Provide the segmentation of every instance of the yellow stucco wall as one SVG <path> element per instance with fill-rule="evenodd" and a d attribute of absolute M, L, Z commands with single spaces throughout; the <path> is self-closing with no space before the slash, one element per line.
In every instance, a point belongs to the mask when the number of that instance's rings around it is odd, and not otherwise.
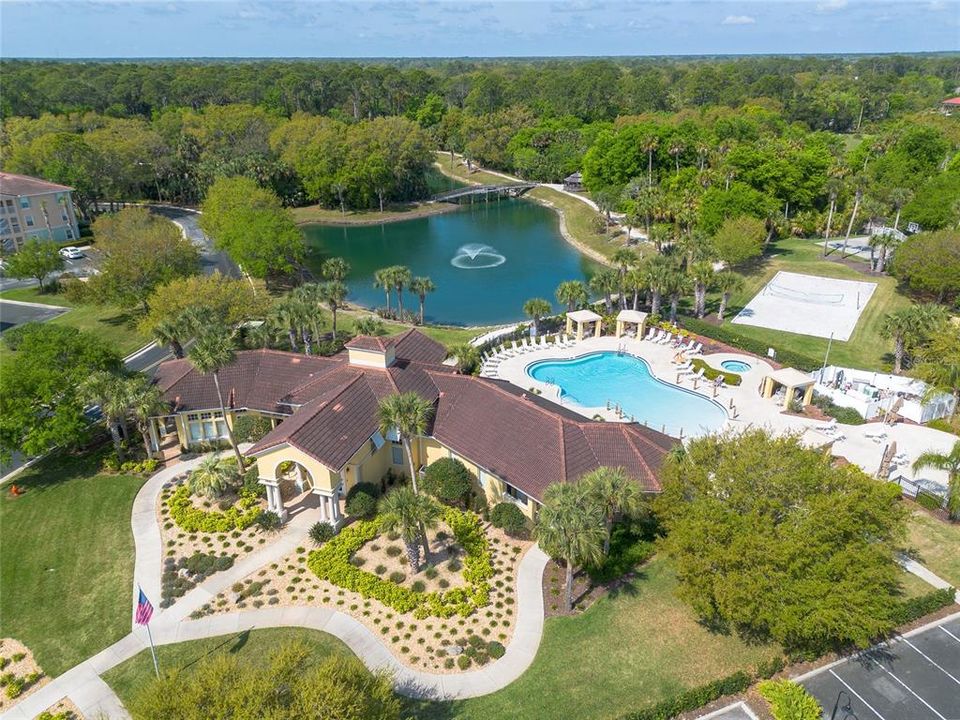
<path fill-rule="evenodd" d="M 339 486 L 341 479 L 338 473 L 334 473 L 319 462 L 298 449 L 290 446 L 282 446 L 261 455 L 257 459 L 258 477 L 270 480 L 277 479 L 277 467 L 284 462 L 291 461 L 296 462 L 305 468 L 310 475 L 315 489 L 331 492 Z"/>
<path fill-rule="evenodd" d="M 394 362 L 395 358 L 395 354 L 393 348 L 388 348 L 386 352 L 373 351 L 355 348 L 348 348 L 348 356 L 350 364 L 369 367 L 386 368 Z"/>

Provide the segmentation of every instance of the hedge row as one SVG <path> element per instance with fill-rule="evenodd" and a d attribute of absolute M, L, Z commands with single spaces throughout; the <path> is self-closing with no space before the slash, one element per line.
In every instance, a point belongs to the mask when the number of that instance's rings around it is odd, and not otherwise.
<path fill-rule="evenodd" d="M 167 502 L 171 517 L 178 527 L 187 532 L 218 533 L 246 529 L 255 523 L 262 513 L 259 496 L 241 490 L 240 500 L 232 507 L 225 511 L 205 511 L 194 506 L 188 485 L 182 485 L 176 489 Z"/>
<path fill-rule="evenodd" d="M 697 709 L 723 696 L 735 694 L 745 691 L 753 682 L 753 676 L 742 671 L 733 674 L 707 684 L 683 692 L 671 698 L 650 707 L 622 716 L 622 720 L 668 720 L 682 713 Z"/>
<path fill-rule="evenodd" d="M 705 361 L 699 358 L 695 358 L 691 360 L 693 367 L 698 369 L 703 368 L 705 380 L 714 380 L 718 377 L 722 377 L 726 385 L 731 386 L 739 386 L 743 378 L 738 374 L 717 369 L 711 366 Z"/>
<path fill-rule="evenodd" d="M 307 562 L 309 569 L 320 578 L 369 598 L 374 598 L 399 612 L 413 612 L 420 619 L 431 616 L 444 618 L 456 615 L 467 617 L 477 609 L 489 605 L 489 586 L 486 581 L 493 575 L 489 544 L 477 516 L 454 508 L 447 508 L 442 516 L 465 552 L 463 576 L 468 585 L 443 592 L 417 592 L 365 571 L 350 563 L 350 558 L 365 544 L 381 534 L 381 524 L 376 520 L 355 522 L 310 555 Z"/>
<path fill-rule="evenodd" d="M 954 588 L 945 588 L 932 591 L 920 596 L 904 600 L 898 604 L 892 616 L 892 620 L 896 626 L 905 625 L 954 603 L 956 592 Z"/>
<path fill-rule="evenodd" d="M 685 328 L 695 333 L 747 351 L 762 357 L 767 357 L 768 347 L 774 347 L 776 354 L 776 361 L 782 364 L 792 366 L 803 371 L 811 371 L 820 367 L 822 361 L 796 352 L 779 347 L 773 346 L 767 342 L 747 337 L 728 325 L 715 326 L 702 320 L 685 316 L 682 321 Z"/>

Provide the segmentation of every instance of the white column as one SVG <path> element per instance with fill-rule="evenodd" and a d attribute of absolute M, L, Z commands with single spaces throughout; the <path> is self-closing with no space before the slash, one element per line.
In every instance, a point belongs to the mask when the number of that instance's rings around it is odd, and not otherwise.
<path fill-rule="evenodd" d="M 336 525 L 340 520 L 339 505 L 337 493 L 335 492 L 333 496 L 329 498 L 330 502 L 331 514 L 331 522 Z"/>
<path fill-rule="evenodd" d="M 157 427 L 158 420 L 155 418 L 150 418 L 148 425 L 152 451 L 155 452 L 159 452 L 160 446 L 160 442 Z"/>
<path fill-rule="evenodd" d="M 326 497 L 318 493 L 316 494 L 319 499 L 319 508 L 320 520 L 323 521 L 327 520 L 326 505 Z"/>

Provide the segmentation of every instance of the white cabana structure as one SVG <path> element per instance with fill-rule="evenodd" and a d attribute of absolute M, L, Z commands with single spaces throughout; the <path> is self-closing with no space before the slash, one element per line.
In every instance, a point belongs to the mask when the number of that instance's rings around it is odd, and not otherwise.
<path fill-rule="evenodd" d="M 854 409 L 867 420 L 894 414 L 917 423 L 923 423 L 948 416 L 953 412 L 956 401 L 949 393 L 940 393 L 927 398 L 928 384 L 913 378 L 837 366 L 828 366 L 811 374 L 816 380 L 815 392 L 829 397 L 837 405 Z"/>
<path fill-rule="evenodd" d="M 804 406 L 811 404 L 816 381 L 808 375 L 792 367 L 785 367 L 770 373 L 764 378 L 762 386 L 762 396 L 767 399 L 774 396 L 778 388 L 784 388 L 784 398 L 782 404 L 783 409 L 787 410 L 798 391 L 802 391 L 802 402 Z"/>
<path fill-rule="evenodd" d="M 566 332 L 568 335 L 573 334 L 573 327 L 576 323 L 576 330 L 575 337 L 578 342 L 588 333 L 584 331 L 593 323 L 593 336 L 600 337 L 602 330 L 602 317 L 598 314 L 590 310 L 585 309 L 569 312 L 567 313 Z"/>
<path fill-rule="evenodd" d="M 636 338 L 642 338 L 645 331 L 645 325 L 647 317 L 647 313 L 640 311 L 625 309 L 619 312 L 617 319 L 615 336 L 619 338 L 626 333 L 628 325 L 635 325 Z"/>

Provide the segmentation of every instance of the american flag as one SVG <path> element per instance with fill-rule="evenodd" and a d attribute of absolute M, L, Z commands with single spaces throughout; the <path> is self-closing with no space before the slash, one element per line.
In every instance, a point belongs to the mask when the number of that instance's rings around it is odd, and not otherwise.
<path fill-rule="evenodd" d="M 138 588 L 139 592 L 138 602 L 136 607 L 135 620 L 135 624 L 146 625 L 150 620 L 153 613 L 153 607 L 144 593 L 142 589 Z"/>

